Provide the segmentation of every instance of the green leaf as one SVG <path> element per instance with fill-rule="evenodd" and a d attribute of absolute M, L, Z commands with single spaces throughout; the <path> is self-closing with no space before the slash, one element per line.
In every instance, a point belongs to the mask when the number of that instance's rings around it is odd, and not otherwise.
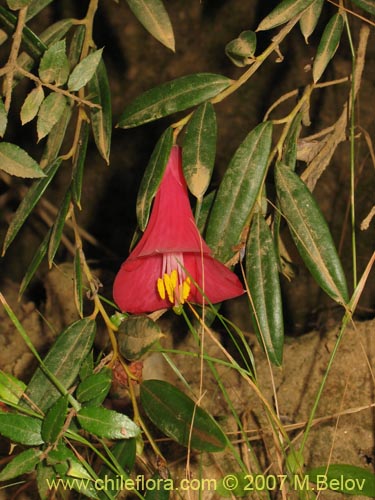
<path fill-rule="evenodd" d="M 106 68 L 102 58 L 94 74 L 94 75 L 88 83 L 87 90 L 91 102 L 100 106 L 100 108 L 90 107 L 90 119 L 95 142 L 99 152 L 105 161 L 109 164 L 109 157 L 111 144 L 112 126 L 112 118 L 111 93 Z"/>
<path fill-rule="evenodd" d="M 116 466 L 117 473 L 104 463 L 97 476 L 111 485 L 110 480 L 115 480 L 121 472 L 118 467 L 118 464 L 124 473 L 120 474 L 125 478 L 133 469 L 135 463 L 137 450 L 137 442 L 136 438 L 132 438 L 126 439 L 119 440 L 110 448 L 109 457 Z M 111 492 L 114 497 L 121 491 L 121 484 L 114 482 L 114 488 L 111 488 Z M 99 494 L 100 498 L 107 498 L 105 493 Z"/>
<path fill-rule="evenodd" d="M 47 48 L 44 42 L 31 30 L 25 25 L 22 32 L 22 39 L 23 45 L 26 51 L 35 59 L 39 59 Z M 18 18 L 1 5 L 0 8 L 0 25 L 9 36 L 13 35 L 16 29 Z"/>
<path fill-rule="evenodd" d="M 373 15 L 375 15 L 375 7 L 374 0 L 352 0 L 354 4 L 355 4 L 367 12 Z"/>
<path fill-rule="evenodd" d="M 271 145 L 272 129 L 272 122 L 264 122 L 251 131 L 235 153 L 221 182 L 212 210 L 206 234 L 206 241 L 218 259 L 226 263 L 235 253 L 234 247 L 240 244 L 242 232 L 249 218 L 264 181 L 267 169 L 267 163 Z"/>
<path fill-rule="evenodd" d="M 282 162 L 286 165 L 288 165 L 293 171 L 295 168 L 297 156 L 297 142 L 300 134 L 301 128 L 302 113 L 300 111 L 294 118 L 286 136 L 283 149 Z"/>
<path fill-rule="evenodd" d="M 139 427 L 125 415 L 121 413 L 101 407 L 84 407 L 77 414 L 78 420 L 82 428 L 94 435 L 110 439 L 125 439 L 136 437 L 140 431 Z"/>
<path fill-rule="evenodd" d="M 3 100 L 0 97 L 0 137 L 3 137 L 5 133 L 8 121 L 7 114 L 4 104 Z"/>
<path fill-rule="evenodd" d="M 67 390 L 74 382 L 79 372 L 82 361 L 91 349 L 95 335 L 96 329 L 96 322 L 88 318 L 84 318 L 70 325 L 60 334 L 44 359 L 44 363 L 46 367 L 60 382 Z M 61 395 L 59 391 L 39 366 L 28 385 L 26 392 L 26 399 L 20 403 L 24 406 L 29 406 L 28 400 L 30 400 L 44 412 L 53 405 Z"/>
<path fill-rule="evenodd" d="M 42 453 L 40 449 L 29 449 L 20 453 L 16 456 L 4 467 L 0 473 L 0 481 L 7 481 L 25 474 L 32 472 L 40 461 L 40 457 Z"/>
<path fill-rule="evenodd" d="M 62 396 L 49 408 L 43 421 L 41 432 L 43 440 L 47 443 L 55 443 L 59 436 L 63 428 L 65 422 L 68 406 L 68 400 L 67 396 Z"/>
<path fill-rule="evenodd" d="M 53 480 L 57 479 L 57 475 L 54 469 L 50 466 L 45 466 L 45 461 L 41 461 L 37 467 L 36 480 L 39 497 L 42 500 L 49 500 L 51 492 L 49 485 Z"/>
<path fill-rule="evenodd" d="M 66 130 L 69 124 L 72 113 L 72 107 L 69 105 L 67 105 L 64 110 L 60 119 L 52 129 L 48 137 L 42 157 L 41 161 L 41 165 L 48 165 L 55 161 L 60 152 L 61 147 L 65 136 Z"/>
<path fill-rule="evenodd" d="M 44 491 L 44 484 L 60 478 L 67 482 L 75 490 L 82 496 L 86 496 L 90 498 L 98 498 L 98 492 L 96 492 L 92 482 L 93 478 L 86 466 L 84 459 L 79 460 L 72 451 L 64 445 L 60 443 L 49 452 L 46 460 L 48 467 L 42 468 L 39 464 L 37 474 L 38 489 L 41 497 L 46 500 L 49 498 L 50 490 Z M 105 497 L 114 500 L 111 495 Z M 75 481 L 70 478 L 77 478 L 79 481 Z"/>
<path fill-rule="evenodd" d="M 26 195 L 22 200 L 13 217 L 5 237 L 3 248 L 3 256 L 7 249 L 19 231 L 25 221 L 43 194 L 56 173 L 61 163 L 61 159 L 59 157 L 44 170 L 45 177 L 35 182 L 30 188 Z M 1 150 L 1 143 L 0 148 Z"/>
<path fill-rule="evenodd" d="M 127 0 L 129 7 L 140 22 L 151 35 L 168 48 L 174 51 L 175 49 L 175 43 L 173 29 L 167 12 L 161 0 Z"/>
<path fill-rule="evenodd" d="M 265 348 L 272 363 L 278 366 L 282 364 L 283 345 L 284 335 L 281 292 L 278 271 L 278 264 L 272 236 L 268 226 L 259 210 L 254 215 L 251 226 L 246 249 L 246 275 L 252 301 L 251 305 L 253 325 L 261 346 Z"/>
<path fill-rule="evenodd" d="M 82 277 L 81 254 L 81 249 L 77 248 L 75 253 L 74 260 L 74 274 L 73 278 L 74 288 L 74 298 L 78 313 L 79 313 L 80 317 L 83 317 L 83 290 Z"/>
<path fill-rule="evenodd" d="M 103 368 L 99 373 L 95 373 L 90 375 L 83 380 L 79 385 L 76 392 L 76 396 L 79 402 L 84 403 L 88 402 L 95 399 L 100 398 L 102 403 L 107 395 L 111 386 L 112 380 L 112 371 L 107 368 Z"/>
<path fill-rule="evenodd" d="M 144 230 L 148 222 L 151 205 L 163 176 L 170 154 L 173 142 L 173 130 L 169 127 L 162 135 L 158 141 L 154 149 L 142 179 L 138 193 L 136 205 L 137 220 L 141 230 Z"/>
<path fill-rule="evenodd" d="M 79 373 L 79 377 L 81 381 L 82 381 L 89 376 L 93 374 L 94 366 L 93 355 L 93 351 L 90 351 L 87 356 L 86 356 L 82 362 Z"/>
<path fill-rule="evenodd" d="M 236 66 L 241 67 L 248 65 L 253 61 L 257 42 L 256 38 L 256 34 L 252 31 L 248 30 L 241 33 L 238 38 L 231 41 L 226 45 L 225 50 L 226 54 Z"/>
<path fill-rule="evenodd" d="M 44 92 L 43 88 L 40 84 L 39 86 L 32 90 L 27 96 L 23 104 L 20 115 L 22 124 L 23 125 L 29 122 L 34 119 L 37 114 L 39 110 L 40 106 L 44 99 Z"/>
<path fill-rule="evenodd" d="M 289 21 L 298 15 L 310 6 L 314 0 L 283 0 L 274 8 L 268 16 L 262 20 L 257 29 L 257 31 L 268 30 L 272 29 L 276 27 Z"/>
<path fill-rule="evenodd" d="M 41 427 L 42 421 L 33 417 L 9 413 L 0 413 L 0 435 L 7 438 L 16 443 L 31 446 L 42 445 L 43 441 L 41 434 Z"/>
<path fill-rule="evenodd" d="M 67 105 L 67 101 L 64 95 L 59 93 L 53 92 L 47 96 L 41 105 L 38 114 L 37 126 L 38 142 L 43 138 L 50 133 L 54 125 L 59 121 L 63 114 L 65 110 Z"/>
<path fill-rule="evenodd" d="M 53 43 L 44 53 L 39 66 L 39 76 L 43 83 L 55 83 L 55 85 L 60 86 L 66 83 L 70 71 L 70 67 L 68 59 L 66 55 L 66 45 L 65 39 Z"/>
<path fill-rule="evenodd" d="M 68 89 L 71 91 L 77 91 L 86 85 L 87 81 L 88 83 L 94 75 L 97 68 L 102 57 L 102 53 L 103 49 L 98 49 L 90 54 L 82 60 L 80 62 L 74 69 L 71 74 L 68 81 Z"/>
<path fill-rule="evenodd" d="M 81 125 L 80 133 L 78 142 L 73 159 L 72 174 L 72 183 L 71 187 L 73 200 L 80 209 L 81 207 L 81 199 L 82 189 L 83 175 L 86 157 L 89 134 L 89 124 L 87 121 L 83 121 Z"/>
<path fill-rule="evenodd" d="M 148 317 L 146 316 L 134 316 L 129 317 L 123 322 L 121 324 L 118 331 L 118 343 L 120 353 L 128 360 L 133 361 L 138 359 L 158 340 L 163 336 L 162 332 L 158 324 Z"/>
<path fill-rule="evenodd" d="M 364 468 L 347 464 L 330 464 L 326 466 L 319 467 L 309 470 L 306 474 L 311 482 L 321 486 L 316 489 L 328 489 L 341 492 L 350 495 L 366 496 L 370 498 L 374 498 L 375 486 L 375 474 L 369 470 Z"/>
<path fill-rule="evenodd" d="M 62 201 L 55 221 L 52 227 L 52 230 L 48 248 L 48 264 L 51 269 L 54 258 L 59 247 L 64 228 L 67 215 L 70 207 L 71 201 L 71 194 L 69 189 L 65 195 L 64 199 Z"/>
<path fill-rule="evenodd" d="M 21 9 L 25 7 L 31 3 L 31 0 L 7 0 L 7 3 L 8 5 L 11 10 L 17 10 Z"/>
<path fill-rule="evenodd" d="M 142 406 L 150 420 L 166 435 L 184 446 L 190 445 L 194 449 L 211 452 L 223 451 L 227 444 L 227 440 L 225 435 L 219 426 L 212 417 L 185 394 L 167 382 L 159 380 L 146 380 L 141 384 L 140 393 L 140 398 Z"/>
<path fill-rule="evenodd" d="M 196 222 L 200 233 L 203 234 L 205 231 L 206 224 L 210 213 L 211 213 L 212 208 L 216 195 L 216 190 L 212 190 L 208 195 L 204 196 Z"/>
<path fill-rule="evenodd" d="M 26 385 L 11 374 L 3 372 L 4 371 L 0 370 L 0 398 L 11 403 L 17 404 L 22 396 L 23 393 L 26 387 Z"/>
<path fill-rule="evenodd" d="M 209 73 L 202 73 L 184 76 L 160 85 L 149 90 L 135 99 L 125 110 L 120 119 L 118 126 L 124 128 L 131 128 L 161 118 L 197 105 L 215 96 L 230 85 L 231 80 L 223 76 Z"/>
<path fill-rule="evenodd" d="M 300 28 L 303 35 L 306 43 L 308 43 L 308 39 L 314 31 L 318 22 L 323 6 L 325 0 L 314 0 L 312 4 L 308 7 L 301 17 L 300 20 Z"/>
<path fill-rule="evenodd" d="M 73 68 L 79 63 L 85 38 L 86 32 L 86 26 L 82 24 L 75 27 L 70 44 L 69 48 L 68 57 L 71 69 Z"/>
<path fill-rule="evenodd" d="M 211 178 L 215 160 L 217 133 L 216 116 L 213 106 L 210 102 L 206 102 L 199 107 L 194 113 L 187 127 L 182 151 L 183 167 L 184 175 L 190 190 L 200 201 L 208 187 Z"/>
<path fill-rule="evenodd" d="M 317 282 L 330 297 L 339 303 L 345 304 L 349 301 L 345 276 L 330 232 L 326 222 L 309 190 L 300 178 L 288 167 L 280 163 L 275 168 L 276 189 L 282 212 L 286 220 L 297 248 L 306 265 Z"/>
<path fill-rule="evenodd" d="M 45 173 L 34 159 L 29 156 L 27 152 L 22 149 L 17 145 L 6 142 L 0 142 L 0 168 L 9 174 L 12 175 L 24 178 L 38 178 L 45 177 Z"/>
<path fill-rule="evenodd" d="M 28 7 L 27 14 L 27 20 L 30 20 L 54 0 L 31 0 Z"/>
<path fill-rule="evenodd" d="M 329 62 L 333 57 L 339 45 L 344 25 L 344 17 L 340 12 L 332 16 L 325 28 L 317 50 L 313 65 L 313 79 L 315 84 L 319 80 L 326 68 Z"/>
<path fill-rule="evenodd" d="M 34 276 L 47 252 L 48 247 L 51 234 L 52 228 L 49 230 L 36 251 L 34 252 L 32 260 L 29 265 L 21 283 L 19 293 L 19 298 L 22 296 Z"/>

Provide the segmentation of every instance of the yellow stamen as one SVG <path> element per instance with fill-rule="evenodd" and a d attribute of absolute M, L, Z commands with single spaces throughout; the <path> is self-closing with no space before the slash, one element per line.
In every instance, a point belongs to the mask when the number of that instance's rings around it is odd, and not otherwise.
<path fill-rule="evenodd" d="M 157 289 L 160 297 L 163 301 L 167 295 L 169 302 L 175 306 L 179 306 L 183 304 L 187 299 L 190 293 L 191 285 L 190 286 L 191 281 L 189 277 L 185 278 L 182 282 L 178 283 L 178 272 L 175 268 L 170 274 L 164 273 L 163 278 L 158 278 L 157 283 Z"/>
<path fill-rule="evenodd" d="M 189 277 L 187 277 L 180 286 L 182 289 L 180 293 L 180 299 L 182 299 L 181 301 L 182 305 L 188 297 L 189 295 L 191 286 L 190 285 L 191 281 Z"/>
<path fill-rule="evenodd" d="M 164 283 L 162 278 L 158 278 L 157 283 L 157 289 L 160 297 L 164 300 L 166 295 L 165 292 L 165 288 Z"/>

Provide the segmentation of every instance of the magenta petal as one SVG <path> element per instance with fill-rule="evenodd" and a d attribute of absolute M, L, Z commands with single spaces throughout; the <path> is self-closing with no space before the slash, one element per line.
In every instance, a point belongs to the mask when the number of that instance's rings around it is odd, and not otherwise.
<path fill-rule="evenodd" d="M 115 279 L 113 287 L 113 297 L 120 310 L 136 314 L 147 313 L 172 306 L 167 300 L 162 300 L 159 295 L 156 288 L 157 280 L 160 276 L 162 263 L 162 255 L 158 256 L 153 256 L 131 260 L 126 260 L 122 265 Z"/>
<path fill-rule="evenodd" d="M 181 286 L 186 277 L 190 277 L 191 286 L 187 301 L 202 304 L 206 298 L 212 304 L 244 294 L 244 290 L 237 276 L 221 263 L 212 257 L 210 249 L 201 236 L 195 223 L 190 204 L 186 184 L 182 170 L 181 149 L 174 145 L 162 181 L 157 192 L 147 228 L 138 244 L 121 267 L 115 279 L 113 291 L 114 300 L 122 311 L 137 314 L 146 313 L 178 305 L 181 299 L 178 285 L 173 298 L 176 304 L 160 297 L 157 288 L 157 282 L 164 272 L 168 274 L 174 269 L 166 270 L 163 266 L 163 259 L 171 267 L 170 262 L 176 262 L 179 267 L 179 286 Z"/>
<path fill-rule="evenodd" d="M 202 256 L 194 254 L 184 254 L 184 264 L 185 268 L 189 274 L 203 292 L 205 298 L 203 299 L 202 293 L 194 286 L 192 286 L 190 294 L 187 300 L 194 303 L 202 304 L 203 301 L 208 301 L 214 304 L 222 301 L 242 295 L 244 291 L 242 284 L 236 275 L 224 265 L 210 256 L 203 256 L 203 271 L 202 268 Z"/>
<path fill-rule="evenodd" d="M 155 253 L 198 252 L 210 253 L 209 248 L 203 240 L 196 225 L 190 205 L 186 184 L 182 171 L 181 149 L 177 146 L 173 146 L 171 153 L 163 178 L 156 195 L 148 225 L 140 241 L 132 253 L 132 257 L 151 255 Z"/>

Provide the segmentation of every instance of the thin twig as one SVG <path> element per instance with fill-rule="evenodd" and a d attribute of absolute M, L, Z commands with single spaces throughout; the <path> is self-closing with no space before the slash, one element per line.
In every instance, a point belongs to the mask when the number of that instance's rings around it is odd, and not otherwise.
<path fill-rule="evenodd" d="M 17 64 L 17 59 L 19 52 L 21 44 L 22 38 L 22 34 L 26 19 L 27 7 L 23 7 L 19 12 L 17 24 L 16 29 L 13 36 L 13 41 L 8 62 L 5 67 L 6 71 L 5 88 L 5 101 L 4 106 L 7 113 L 9 111 L 12 97 L 12 90 L 13 86 L 14 74 Z"/>
<path fill-rule="evenodd" d="M 71 99 L 81 104 L 89 106 L 88 107 L 101 109 L 101 106 L 88 100 L 82 99 L 74 94 L 55 85 L 49 83 L 43 82 L 36 76 L 23 68 L 21 66 L 17 66 L 17 71 L 20 72 L 24 76 L 35 82 L 39 85 L 41 85 L 55 92 L 62 94 Z"/>

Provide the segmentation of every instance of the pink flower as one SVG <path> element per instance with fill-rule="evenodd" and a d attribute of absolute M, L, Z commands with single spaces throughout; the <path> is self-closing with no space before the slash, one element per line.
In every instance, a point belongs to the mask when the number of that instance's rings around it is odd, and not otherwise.
<path fill-rule="evenodd" d="M 244 290 L 237 276 L 221 263 L 212 257 L 210 249 L 201 236 L 195 223 L 182 170 L 181 148 L 173 146 L 164 175 L 156 195 L 149 222 L 141 239 L 119 270 L 114 282 L 113 292 L 114 300 L 122 311 L 138 314 L 150 312 L 171 307 L 180 307 L 185 301 L 201 304 L 205 300 L 197 286 L 203 291 L 205 297 L 213 304 L 243 294 Z"/>

